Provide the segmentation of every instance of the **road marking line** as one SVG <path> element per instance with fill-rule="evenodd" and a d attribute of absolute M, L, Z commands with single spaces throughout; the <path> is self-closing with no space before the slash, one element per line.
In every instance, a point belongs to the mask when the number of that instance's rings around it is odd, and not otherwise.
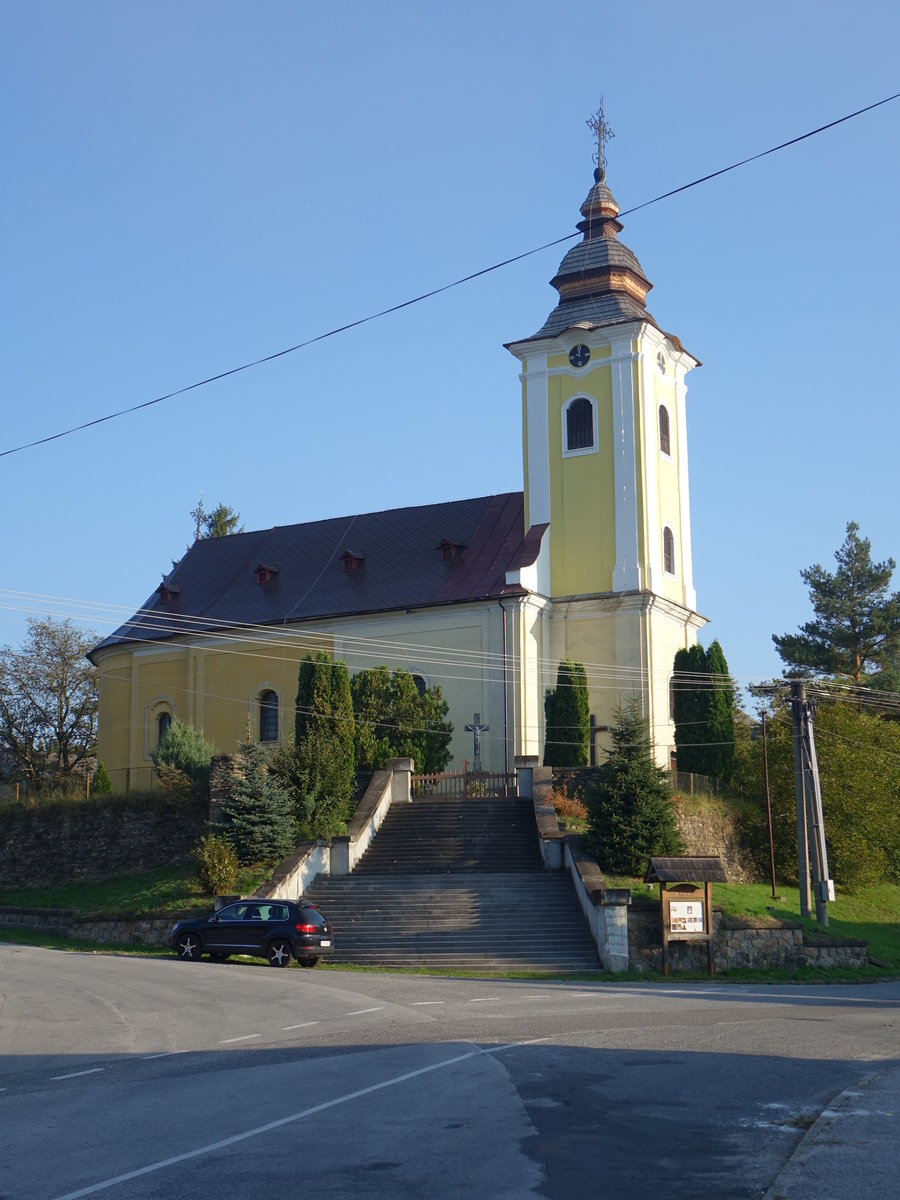
<path fill-rule="evenodd" d="M 317 1025 L 319 1022 L 315 1020 L 313 1021 L 308 1021 L 300 1024 L 282 1027 L 282 1031 L 290 1031 L 310 1026 Z"/>
<path fill-rule="evenodd" d="M 55 1198 L 55 1200 L 77 1200 L 133 1179 L 139 1178 L 171 1166 L 217 1152 L 256 1136 L 262 1135 L 357 1099 L 478 1057 L 500 1053 L 504 1051 L 550 1041 L 550 1036 L 486 1049 L 478 1048 L 377 1083 L 227 1138 L 145 1166 Z"/>
<path fill-rule="evenodd" d="M 442 1001 L 423 1001 L 421 1002 L 410 1002 L 410 1006 L 419 1006 L 442 1005 L 446 1003 Z"/>
<path fill-rule="evenodd" d="M 467 1002 L 472 1003 L 481 1002 L 498 1001 L 502 998 L 498 997 L 481 997 L 471 999 Z"/>
<path fill-rule="evenodd" d="M 174 1051 L 165 1052 L 144 1056 L 143 1057 L 145 1061 L 147 1061 L 180 1054 L 187 1053 L 187 1050 L 172 1050 Z"/>
<path fill-rule="evenodd" d="M 383 1011 L 386 1006 L 381 1006 L 377 1007 L 369 1008 L 361 1010 L 355 1010 L 345 1014 L 346 1016 L 361 1015 L 378 1011 Z"/>
<path fill-rule="evenodd" d="M 262 1034 L 257 1033 L 220 1040 L 220 1044 L 228 1044 L 261 1038 Z"/>
<path fill-rule="evenodd" d="M 94 1068 L 77 1072 L 51 1077 L 52 1081 L 64 1080 L 89 1075 L 95 1073 L 100 1073 L 104 1071 L 104 1068 Z"/>

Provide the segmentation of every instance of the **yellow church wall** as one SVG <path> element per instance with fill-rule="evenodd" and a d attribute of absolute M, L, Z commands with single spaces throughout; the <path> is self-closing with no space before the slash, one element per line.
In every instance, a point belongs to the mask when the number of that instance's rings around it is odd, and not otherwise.
<path fill-rule="evenodd" d="M 551 586 L 553 595 L 594 593 L 611 590 L 615 557 L 615 528 L 614 453 L 611 370 L 608 365 L 599 366 L 576 377 L 566 371 L 550 376 L 548 390 L 548 449 L 550 464 L 551 508 L 554 514 L 550 532 Z M 593 452 L 568 455 L 563 454 L 563 411 L 568 401 L 580 395 L 590 396 L 596 405 L 597 445 Z"/>
<path fill-rule="evenodd" d="M 279 696 L 279 734 L 292 727 L 299 663 L 306 653 L 321 649 L 332 652 L 332 637 L 296 640 L 281 632 L 264 637 L 232 642 L 226 638 L 208 639 L 196 646 L 185 643 L 100 655 L 100 711 L 98 755 L 107 767 L 117 790 L 153 787 L 154 775 L 150 756 L 157 742 L 159 716 L 164 712 L 198 727 L 220 752 L 230 752 L 246 735 L 248 718 L 258 736 L 258 696 L 270 688 Z"/>

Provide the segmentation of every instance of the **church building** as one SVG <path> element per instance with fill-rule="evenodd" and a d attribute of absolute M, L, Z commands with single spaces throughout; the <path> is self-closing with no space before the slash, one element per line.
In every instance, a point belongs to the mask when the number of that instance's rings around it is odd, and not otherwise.
<path fill-rule="evenodd" d="M 464 729 L 480 713 L 482 768 L 511 771 L 516 755 L 543 755 L 545 696 L 564 657 L 585 664 L 599 757 L 617 706 L 637 700 L 649 724 L 659 762 L 667 766 L 674 748 L 670 685 L 675 652 L 694 643 L 700 626 L 692 575 L 685 376 L 698 362 L 644 307 L 651 285 L 635 255 L 619 239 L 618 209 L 601 164 L 581 209 L 580 240 L 566 253 L 552 282 L 559 301 L 538 332 L 506 344 L 520 365 L 524 491 L 308 522 L 196 541 L 142 609 L 91 653 L 100 671 L 99 755 L 118 789 L 150 786 L 152 750 L 174 718 L 194 724 L 223 752 L 250 736 L 274 746 L 292 729 L 299 661 L 322 648 L 354 672 L 382 663 L 412 671 L 420 688 L 439 683 L 451 709 L 453 765 L 473 760 L 473 739 Z"/>

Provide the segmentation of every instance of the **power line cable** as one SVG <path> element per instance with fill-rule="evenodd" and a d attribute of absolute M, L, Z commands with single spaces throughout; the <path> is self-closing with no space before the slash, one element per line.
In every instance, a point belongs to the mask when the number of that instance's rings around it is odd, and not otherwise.
<path fill-rule="evenodd" d="M 147 401 L 127 407 L 58 432 L 0 452 L 1 458 L 46 444 L 152 406 L 288 355 L 322 341 L 400 311 L 580 236 L 576 231 L 495 263 L 399 303 L 341 325 L 291 346 L 210 376 Z M 795 145 L 900 98 L 898 92 L 800 135 L 670 190 L 619 213 L 620 219 L 763 158 Z"/>

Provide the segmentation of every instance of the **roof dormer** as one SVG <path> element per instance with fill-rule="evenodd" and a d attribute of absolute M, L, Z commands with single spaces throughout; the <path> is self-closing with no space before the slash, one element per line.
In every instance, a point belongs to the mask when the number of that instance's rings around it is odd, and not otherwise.
<path fill-rule="evenodd" d="M 364 562 L 364 556 L 346 549 L 340 556 L 344 571 L 348 573 L 354 572 L 362 566 Z"/>
<path fill-rule="evenodd" d="M 461 557 L 466 548 L 465 545 L 454 542 L 447 538 L 443 538 L 436 548 L 438 548 L 442 561 L 451 561 Z"/>
<path fill-rule="evenodd" d="M 262 585 L 269 584 L 279 572 L 278 568 L 274 566 L 261 563 L 255 568 L 255 575 L 257 584 Z"/>

